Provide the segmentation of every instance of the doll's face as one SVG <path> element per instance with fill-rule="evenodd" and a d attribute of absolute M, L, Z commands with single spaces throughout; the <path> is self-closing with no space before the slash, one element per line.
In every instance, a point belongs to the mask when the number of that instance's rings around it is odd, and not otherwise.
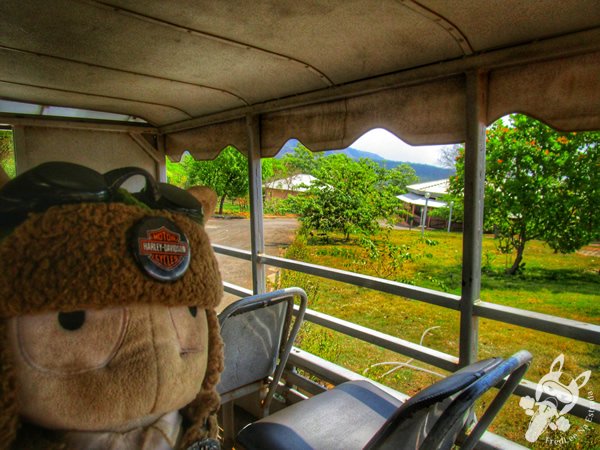
<path fill-rule="evenodd" d="M 205 310 L 187 306 L 175 307 L 137 304 L 121 308 L 23 316 L 11 319 L 9 325 L 9 338 L 16 364 L 19 409 L 22 416 L 30 422 L 52 429 L 91 430 L 125 430 L 168 412 L 179 409 L 192 401 L 200 390 L 207 366 L 208 344 L 208 330 Z"/>

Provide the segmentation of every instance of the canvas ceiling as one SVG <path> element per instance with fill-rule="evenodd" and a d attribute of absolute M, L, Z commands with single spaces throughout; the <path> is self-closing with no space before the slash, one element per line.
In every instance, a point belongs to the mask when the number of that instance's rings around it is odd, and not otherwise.
<path fill-rule="evenodd" d="M 166 135 L 166 152 L 176 160 L 186 150 L 201 158 L 212 158 L 228 144 L 247 152 L 247 114 L 259 115 L 262 156 L 272 156 L 288 138 L 296 137 L 313 150 L 345 147 L 369 129 L 383 126 L 413 144 L 451 143 L 465 140 L 465 72 L 478 69 L 487 72 L 488 123 L 509 112 L 526 112 L 564 130 L 600 129 L 600 3 L 596 0 L 559 1 L 407 0 L 279 0 L 251 2 L 179 0 L 175 2 L 122 0 L 5 0 L 0 17 L 0 95 L 3 99 L 120 113 L 144 118 Z"/>

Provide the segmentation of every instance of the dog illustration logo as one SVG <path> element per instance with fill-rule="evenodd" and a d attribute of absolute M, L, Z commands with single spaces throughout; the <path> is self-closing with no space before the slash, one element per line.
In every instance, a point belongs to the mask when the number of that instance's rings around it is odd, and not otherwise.
<path fill-rule="evenodd" d="M 521 398 L 519 405 L 524 409 L 527 415 L 532 416 L 525 437 L 530 442 L 535 442 L 548 427 L 552 430 L 567 431 L 570 427 L 570 422 L 564 415 L 574 407 L 579 398 L 579 391 L 588 381 L 591 375 L 591 371 L 585 371 L 576 378 L 570 380 L 567 384 L 563 384 L 560 380 L 564 363 L 564 355 L 560 354 L 553 362 L 550 368 L 550 372 L 541 378 L 536 388 L 535 399 L 528 396 Z"/>

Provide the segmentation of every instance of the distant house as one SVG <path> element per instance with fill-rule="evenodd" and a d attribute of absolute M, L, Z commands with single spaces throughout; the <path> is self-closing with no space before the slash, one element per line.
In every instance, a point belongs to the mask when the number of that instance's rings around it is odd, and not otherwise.
<path fill-rule="evenodd" d="M 301 192 L 306 191 L 316 179 L 316 178 L 308 174 L 300 174 L 277 180 L 264 184 L 265 192 L 265 199 L 284 199 L 291 195 L 297 195 Z"/>
<path fill-rule="evenodd" d="M 409 213 L 406 224 L 410 226 L 420 226 L 422 221 L 423 211 L 427 203 L 427 209 L 446 207 L 447 203 L 438 199 L 448 193 L 449 183 L 449 179 L 443 179 L 422 183 L 407 186 L 408 193 L 397 196 L 405 205 Z M 442 228 L 447 226 L 447 222 L 443 219 L 428 215 L 426 227 Z"/>

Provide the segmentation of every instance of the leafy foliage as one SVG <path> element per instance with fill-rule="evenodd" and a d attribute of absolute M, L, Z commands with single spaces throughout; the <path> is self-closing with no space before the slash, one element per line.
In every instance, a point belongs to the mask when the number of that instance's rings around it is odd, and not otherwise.
<path fill-rule="evenodd" d="M 504 274 L 504 256 L 498 253 L 493 237 L 483 236 L 484 261 L 490 267 L 482 275 L 481 300 L 595 324 L 600 314 L 598 298 L 598 258 L 579 254 L 555 254 L 543 241 L 528 242 L 528 270 L 519 276 L 507 278 Z M 436 326 L 442 327 L 428 336 L 424 345 L 449 354 L 457 354 L 459 346 L 459 317 L 456 311 L 303 273 L 285 270 L 281 274 L 282 286 L 297 286 L 316 291 L 316 296 L 309 295 L 311 309 L 417 343 L 425 329 Z M 509 355 L 525 346 L 535 356 L 526 378 L 536 381 L 546 374 L 553 360 L 562 351 L 570 361 L 569 372 L 574 375 L 598 366 L 598 346 L 508 324 L 501 325 L 483 317 L 479 333 L 479 358 L 485 358 L 497 355 Z M 391 230 L 390 241 L 399 248 L 408 247 L 411 258 L 404 261 L 401 268 L 388 279 L 461 295 L 462 233 L 429 232 L 425 235 L 436 240 L 417 238 L 419 234 L 408 230 Z M 331 336 L 323 334 L 317 326 L 308 328 L 299 347 L 322 357 L 335 357 L 331 361 L 362 374 L 370 365 L 384 361 L 403 361 L 398 355 L 335 332 Z M 313 238 L 303 242 L 301 252 L 296 251 L 296 242 L 288 248 L 287 257 L 315 264 L 377 276 L 378 267 L 374 264 L 354 265 L 354 261 L 361 258 L 362 250 L 356 241 L 345 243 L 333 240 L 329 245 Z M 495 422 L 494 432 L 530 447 L 524 437 L 529 421 L 518 400 L 509 400 Z M 379 371 L 368 369 L 367 376 L 410 395 L 438 380 L 421 371 L 396 372 L 380 379 L 385 370 Z M 577 424 L 592 427 L 578 434 L 577 443 L 580 449 L 600 448 L 600 426 L 580 419 Z M 592 369 L 592 376 L 585 390 L 597 393 L 600 388 L 600 372 Z M 333 339 L 330 345 L 318 348 L 318 339 Z M 544 444 L 534 448 L 557 449 L 556 445 Z M 436 367 L 418 364 L 437 371 Z"/>
<path fill-rule="evenodd" d="M 168 164 L 168 177 L 183 187 L 188 187 L 194 185 L 201 185 L 208 186 L 214 189 L 220 199 L 219 204 L 219 214 L 223 214 L 223 205 L 226 198 L 232 199 L 247 195 L 249 187 L 248 180 L 248 165 L 246 157 L 233 147 L 229 146 L 212 161 L 198 161 L 189 155 L 185 155 L 180 165 Z"/>
<path fill-rule="evenodd" d="M 11 179 L 15 176 L 15 164 L 13 144 L 12 131 L 8 130 L 0 130 L 0 163 L 1 167 Z"/>
<path fill-rule="evenodd" d="M 167 158 L 166 159 L 166 164 L 167 178 L 169 183 L 177 186 L 181 188 L 185 188 L 189 187 L 188 182 L 188 174 L 186 170 L 186 166 L 182 163 L 188 158 L 192 156 L 185 154 L 182 159 L 182 162 L 174 162 Z"/>
<path fill-rule="evenodd" d="M 300 219 L 305 229 L 314 230 L 325 234 L 335 231 L 341 231 L 347 240 L 351 233 L 367 235 L 376 234 L 379 230 L 379 218 L 390 218 L 401 204 L 394 196 L 405 191 L 405 186 L 416 179 L 413 170 L 407 166 L 400 166 L 392 170 L 386 170 L 371 160 L 363 159 L 355 162 L 343 154 L 336 154 L 309 160 L 306 153 L 301 150 L 303 168 L 313 168 L 312 173 L 317 179 L 307 190 L 297 197 L 290 197 L 287 202 L 300 213 Z"/>
<path fill-rule="evenodd" d="M 262 160 L 263 183 L 302 174 L 310 174 L 319 178 L 304 195 L 281 202 L 278 198 L 265 202 L 265 211 L 281 214 L 291 212 L 300 213 L 305 228 L 325 233 L 341 230 L 348 238 L 350 233 L 375 234 L 379 229 L 378 220 L 399 212 L 401 204 L 394 196 L 405 192 L 406 185 L 417 181 L 414 170 L 407 165 L 401 165 L 388 170 L 368 159 L 355 161 L 342 154 L 316 155 L 299 143 L 294 151 L 279 159 L 271 158 Z M 214 161 L 197 161 L 187 154 L 179 164 L 167 160 L 167 174 L 170 182 L 184 188 L 197 184 L 211 186 L 220 198 L 219 214 L 222 214 L 225 198 L 233 199 L 248 195 L 248 171 L 246 158 L 233 147 L 228 147 Z"/>
<path fill-rule="evenodd" d="M 299 174 L 314 174 L 319 166 L 319 162 L 322 156 L 313 154 L 310 150 L 300 143 L 298 143 L 293 152 L 285 154 L 281 161 L 282 161 L 283 165 L 288 176 Z"/>
<path fill-rule="evenodd" d="M 514 275 L 521 267 L 526 242 L 536 238 L 545 241 L 553 250 L 564 253 L 573 252 L 600 236 L 600 216 L 597 211 L 600 200 L 600 132 L 574 133 L 558 132 L 538 121 L 523 115 L 512 115 L 508 125 L 499 120 L 487 130 L 486 178 L 485 195 L 485 225 L 487 229 L 493 229 L 498 239 L 499 249 L 506 253 L 516 251 L 515 260 L 507 272 Z M 464 173 L 464 151 L 457 158 L 457 176 L 451 179 L 451 192 L 462 196 Z"/>
<path fill-rule="evenodd" d="M 451 169 L 455 169 L 457 157 L 459 156 L 461 151 L 464 147 L 460 144 L 455 144 L 453 145 L 444 147 L 441 149 L 441 153 L 438 161 L 443 167 Z"/>

